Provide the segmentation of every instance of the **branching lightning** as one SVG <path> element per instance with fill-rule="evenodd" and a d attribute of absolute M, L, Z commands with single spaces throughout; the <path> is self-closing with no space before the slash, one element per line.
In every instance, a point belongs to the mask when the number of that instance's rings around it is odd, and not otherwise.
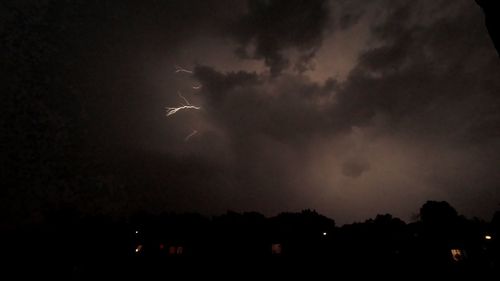
<path fill-rule="evenodd" d="M 193 129 L 193 130 L 190 134 L 185 137 L 185 141 L 187 141 L 192 137 L 198 133 L 198 131 Z"/>
<path fill-rule="evenodd" d="M 179 92 L 178 93 L 179 97 L 185 102 L 180 104 L 182 105 L 181 106 L 175 107 L 166 107 L 166 115 L 167 117 L 172 115 L 176 113 L 181 110 L 193 109 L 194 110 L 199 110 L 202 108 L 199 106 L 191 105 L 189 101 Z M 193 71 L 182 67 L 177 65 L 175 65 L 175 73 L 184 73 L 193 74 Z M 198 133 L 198 131 L 192 128 L 192 132 L 184 138 L 184 141 L 189 141 L 189 139 Z M 192 88 L 194 90 L 200 90 L 202 87 L 201 83 L 197 85 L 193 85 Z"/>
<path fill-rule="evenodd" d="M 186 105 L 190 105 L 189 101 L 183 96 L 182 95 L 179 91 L 178 93 L 179 97 L 183 99 L 185 101 Z"/>
<path fill-rule="evenodd" d="M 181 102 L 181 106 L 177 107 L 166 107 L 166 112 L 167 110 L 166 116 L 170 116 L 176 113 L 181 110 L 192 109 L 196 110 L 200 110 L 202 108 L 198 106 L 191 105 L 188 100 L 179 93 L 178 92 L 179 97 L 180 97 L 184 100 L 186 104 L 182 104 Z"/>
<path fill-rule="evenodd" d="M 167 107 L 167 112 L 166 116 L 168 116 L 172 115 L 176 113 L 180 110 L 187 109 L 193 109 L 198 110 L 202 108 L 195 106 L 181 106 L 179 107 Z"/>
<path fill-rule="evenodd" d="M 186 69 L 177 65 L 175 67 L 175 73 L 179 73 L 182 72 L 186 73 L 193 74 L 193 71 Z"/>

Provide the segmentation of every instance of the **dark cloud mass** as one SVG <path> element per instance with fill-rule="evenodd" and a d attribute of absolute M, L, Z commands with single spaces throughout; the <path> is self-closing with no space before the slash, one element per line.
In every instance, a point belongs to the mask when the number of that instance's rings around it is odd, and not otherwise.
<path fill-rule="evenodd" d="M 311 207 L 343 224 L 387 212 L 408 220 L 426 200 L 445 200 L 467 215 L 489 218 L 500 201 L 500 155 L 500 63 L 485 26 L 481 8 L 472 1 L 350 1 L 253 1 L 89 1 L 74 3 L 63 1 L 14 1 L 4 6 L 1 33 L 3 38 L 1 58 L 6 88 L 2 124 L 2 143 L 9 148 L 1 173 L 6 182 L 1 195 L 3 215 L 16 223 L 39 219 L 49 209 L 69 205 L 87 212 L 126 215 L 136 211 L 195 211 L 211 214 L 232 210 L 254 210 L 268 214 Z M 166 118 L 164 108 L 182 103 L 179 92 L 202 110 L 182 111 Z M 193 70 L 193 75 L 173 72 L 175 64 Z M 198 133 L 185 142 L 185 137 L 195 129 Z"/>
<path fill-rule="evenodd" d="M 232 28 L 230 34 L 240 45 L 237 52 L 243 58 L 263 59 L 273 75 L 277 75 L 283 70 L 288 67 L 289 61 L 283 52 L 292 48 L 298 50 L 300 54 L 300 58 L 296 67 L 301 70 L 305 70 L 307 62 L 314 56 L 316 50 L 320 47 L 328 21 L 329 11 L 327 1 L 321 0 L 308 1 L 304 0 L 279 0 L 275 1 L 257 0 L 249 0 L 248 5 L 248 12 L 238 19 Z"/>
<path fill-rule="evenodd" d="M 249 141 L 248 135 L 260 135 L 277 140 L 281 145 L 293 147 L 293 156 L 303 160 L 303 148 L 318 145 L 314 140 L 324 138 L 334 141 L 353 135 L 363 148 L 347 148 L 348 153 L 338 151 L 334 148 L 333 153 L 346 154 L 329 160 L 331 172 L 337 169 L 343 175 L 353 179 L 375 172 L 366 161 L 356 161 L 351 158 L 368 157 L 374 166 L 392 166 L 384 155 L 379 155 L 371 146 L 386 146 L 395 141 L 395 147 L 375 148 L 399 155 L 397 161 L 414 162 L 413 170 L 402 170 L 396 166 L 392 168 L 391 174 L 368 176 L 362 184 L 376 190 L 380 184 L 386 185 L 393 200 L 407 200 L 404 190 L 424 188 L 423 195 L 445 198 L 466 209 L 477 203 L 466 200 L 462 195 L 476 193 L 475 199 L 494 207 L 499 195 L 493 192 L 498 180 L 495 166 L 499 158 L 484 159 L 483 154 L 500 148 L 496 129 L 500 123 L 498 112 L 500 101 L 493 89 L 500 89 L 499 78 L 500 69 L 477 9 L 466 3 L 438 3 L 434 6 L 415 1 L 385 6 L 372 30 L 371 42 L 359 57 L 358 62 L 343 83 L 331 79 L 323 83 L 312 82 L 307 76 L 288 74 L 273 78 L 253 73 L 240 72 L 224 74 L 208 67 L 197 68 L 196 75 L 204 86 L 207 109 L 218 124 L 234 138 L 244 138 Z M 413 183 L 391 183 L 394 177 L 405 177 Z M 342 183 L 331 178 L 328 189 L 335 190 Z M 236 147 L 237 154 L 257 153 Z M 301 184 L 311 185 L 308 174 Z M 424 158 L 418 154 L 434 154 L 438 156 Z M 286 170 L 292 164 L 282 163 L 280 168 Z M 357 132 L 364 132 L 360 141 Z M 361 195 L 361 190 L 349 200 Z M 460 175 L 456 174 L 456 170 L 465 171 Z M 319 148 L 324 153 L 328 153 L 326 148 Z M 387 145 L 383 139 L 392 139 Z M 484 192 L 492 196 L 488 200 Z M 250 147 L 258 147 L 254 142 Z"/>
<path fill-rule="evenodd" d="M 287 143 L 297 139 L 308 138 L 331 130 L 332 122 L 329 110 L 332 98 L 338 85 L 335 80 L 329 80 L 321 84 L 311 82 L 306 76 L 296 75 L 283 75 L 277 78 L 273 78 L 255 73 L 240 72 L 223 74 L 209 67 L 200 67 L 195 69 L 195 75 L 204 86 L 202 94 L 206 99 L 206 109 L 213 118 L 230 133 L 241 137 L 261 134 L 281 140 Z"/>
<path fill-rule="evenodd" d="M 355 161 L 351 160 L 344 163 L 342 167 L 342 172 L 344 176 L 355 178 L 360 177 L 363 173 L 369 169 L 369 164 L 364 162 Z"/>

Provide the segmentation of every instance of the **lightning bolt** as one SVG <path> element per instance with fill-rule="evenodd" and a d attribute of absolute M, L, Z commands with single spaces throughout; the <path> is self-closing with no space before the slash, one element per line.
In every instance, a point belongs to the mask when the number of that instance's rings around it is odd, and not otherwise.
<path fill-rule="evenodd" d="M 176 113 L 181 110 L 185 110 L 190 109 L 199 110 L 202 108 L 198 106 L 191 105 L 188 100 L 179 93 L 178 92 L 179 97 L 180 97 L 184 100 L 186 104 L 182 104 L 181 102 L 181 106 L 177 107 L 166 107 L 166 112 L 167 110 L 166 116 L 170 116 Z"/>
<path fill-rule="evenodd" d="M 185 101 L 186 105 L 190 105 L 189 101 L 183 96 L 182 95 L 179 91 L 177 92 L 179 97 L 181 98 Z"/>
<path fill-rule="evenodd" d="M 186 104 L 181 103 L 181 106 L 175 107 L 166 107 L 166 115 L 167 117 L 173 115 L 181 110 L 193 109 L 194 110 L 199 110 L 202 108 L 199 106 L 191 105 L 187 99 L 179 92 L 178 91 L 178 95 L 185 103 Z M 182 67 L 177 65 L 175 65 L 175 73 L 184 73 L 193 74 L 193 71 Z M 191 133 L 185 137 L 184 141 L 187 142 L 192 137 L 198 133 L 198 131 L 193 129 Z M 199 84 L 197 85 L 192 85 L 192 89 L 195 90 L 200 90 L 202 86 L 203 85 Z"/>
<path fill-rule="evenodd" d="M 198 132 L 197 130 L 193 130 L 190 134 L 185 137 L 185 141 L 187 141 L 192 137 L 198 133 Z"/>
<path fill-rule="evenodd" d="M 193 71 L 186 69 L 177 65 L 175 65 L 175 73 L 179 73 L 182 72 L 186 73 L 193 74 Z"/>
<path fill-rule="evenodd" d="M 166 107 L 167 111 L 167 112 L 166 116 L 170 116 L 176 113 L 181 110 L 188 109 L 193 109 L 197 110 L 201 109 L 201 107 L 193 106 L 182 106 L 178 107 Z"/>

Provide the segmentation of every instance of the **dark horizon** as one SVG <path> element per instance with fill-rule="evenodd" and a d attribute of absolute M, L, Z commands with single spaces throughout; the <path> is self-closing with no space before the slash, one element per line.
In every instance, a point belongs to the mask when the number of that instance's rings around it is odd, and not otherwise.
<path fill-rule="evenodd" d="M 305 210 L 294 213 L 282 213 L 274 217 L 266 217 L 258 213 L 239 213 L 231 212 L 211 218 L 204 217 L 199 214 L 169 214 L 155 215 L 139 214 L 125 221 L 105 216 L 81 217 L 74 210 L 64 210 L 52 214 L 46 224 L 5 235 L 6 247 L 2 250 L 9 256 L 7 269 L 18 277 L 34 277 L 49 276 L 54 280 L 93 280 L 107 277 L 120 280 L 156 280 L 161 277 L 219 277 L 223 276 L 238 277 L 251 273 L 257 276 L 296 277 L 298 273 L 307 274 L 308 278 L 335 276 L 361 277 L 366 274 L 373 278 L 432 277 L 440 279 L 495 277 L 500 273 L 499 239 L 500 235 L 500 211 L 496 212 L 493 220 L 489 222 L 462 217 L 448 202 L 427 201 L 418 211 L 419 216 L 416 221 L 408 224 L 389 214 L 380 215 L 362 222 L 339 226 L 332 220 L 312 210 Z"/>
<path fill-rule="evenodd" d="M 500 68 L 498 30 L 494 28 L 499 9 L 493 2 L 466 0 L 448 1 L 276 0 L 206 1 L 184 0 L 156 1 L 22 1 L 3 1 L 0 5 L 0 60 L 3 74 L 1 142 L 2 146 L 0 206 L 0 228 L 10 228 L 43 222 L 49 212 L 70 208 L 83 214 L 124 218 L 136 213 L 199 213 L 210 216 L 232 210 L 236 212 L 254 211 L 269 216 L 311 208 L 343 225 L 386 212 L 409 223 L 427 200 L 447 201 L 461 214 L 489 221 L 500 206 Z"/>

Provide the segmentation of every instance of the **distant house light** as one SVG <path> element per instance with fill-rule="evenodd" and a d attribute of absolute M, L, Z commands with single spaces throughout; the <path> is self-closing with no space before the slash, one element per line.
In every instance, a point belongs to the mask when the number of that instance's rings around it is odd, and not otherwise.
<path fill-rule="evenodd" d="M 143 246 L 142 245 L 138 245 L 135 250 L 136 253 L 138 253 L 142 251 Z"/>
<path fill-rule="evenodd" d="M 183 253 L 183 247 L 181 246 L 170 246 L 169 249 L 169 254 L 172 255 L 182 255 Z"/>
<path fill-rule="evenodd" d="M 282 244 L 278 243 L 275 243 L 271 245 L 271 251 L 273 255 L 280 255 L 282 252 Z"/>
<path fill-rule="evenodd" d="M 456 262 L 458 262 L 463 261 L 466 257 L 466 255 L 465 250 L 461 249 L 451 249 L 451 251 L 452 259 Z"/>
<path fill-rule="evenodd" d="M 176 253 L 179 255 L 183 254 L 183 247 L 182 246 L 178 246 L 177 249 Z"/>
<path fill-rule="evenodd" d="M 486 240 L 490 240 L 493 238 L 489 235 L 485 235 L 484 239 L 485 238 Z"/>

